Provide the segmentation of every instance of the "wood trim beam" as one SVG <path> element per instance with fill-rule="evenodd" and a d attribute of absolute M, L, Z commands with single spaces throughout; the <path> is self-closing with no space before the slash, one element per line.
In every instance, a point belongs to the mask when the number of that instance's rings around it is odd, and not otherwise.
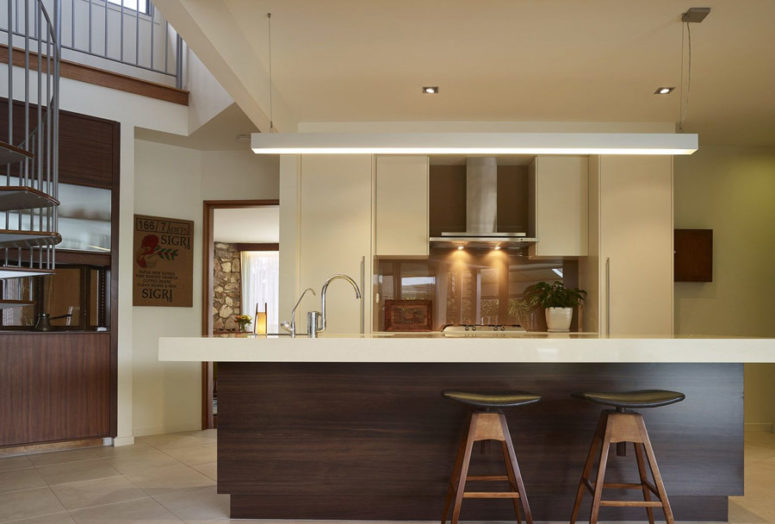
<path fill-rule="evenodd" d="M 162 84 L 148 81 L 90 66 L 62 59 L 60 63 L 60 71 L 62 77 L 113 89 L 187 106 L 189 102 L 189 92 Z M 18 67 L 24 67 L 24 50 L 14 48 L 13 59 L 14 65 Z M 0 43 L 0 62 L 8 64 L 8 46 Z M 29 52 L 30 60 L 30 68 L 37 70 L 37 53 Z M 45 72 L 47 67 L 47 61 L 43 61 L 41 70 Z"/>
<path fill-rule="evenodd" d="M 232 244 L 237 251 L 279 251 L 279 243 L 235 243 Z"/>

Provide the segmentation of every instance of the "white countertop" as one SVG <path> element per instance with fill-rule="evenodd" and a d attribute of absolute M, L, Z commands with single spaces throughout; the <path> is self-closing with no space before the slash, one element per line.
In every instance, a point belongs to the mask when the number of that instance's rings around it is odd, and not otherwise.
<path fill-rule="evenodd" d="M 163 337 L 159 339 L 159 361 L 288 362 L 418 363 L 705 363 L 752 363 L 775 362 L 775 339 L 733 338 L 600 338 L 594 335 L 532 334 L 513 337 L 451 338 L 432 334 L 375 334 L 371 335 L 338 335 L 322 336 L 318 339 L 256 336 L 211 337 Z"/>

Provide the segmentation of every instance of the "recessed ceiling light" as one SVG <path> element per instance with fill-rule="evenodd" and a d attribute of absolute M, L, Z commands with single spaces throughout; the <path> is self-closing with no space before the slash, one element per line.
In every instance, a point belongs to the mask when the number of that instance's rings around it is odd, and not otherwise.
<path fill-rule="evenodd" d="M 424 86 L 421 91 L 425 94 L 438 94 L 439 90 L 439 86 Z"/>
<path fill-rule="evenodd" d="M 653 93 L 655 94 L 664 95 L 669 94 L 676 88 L 672 87 L 660 87 Z"/>

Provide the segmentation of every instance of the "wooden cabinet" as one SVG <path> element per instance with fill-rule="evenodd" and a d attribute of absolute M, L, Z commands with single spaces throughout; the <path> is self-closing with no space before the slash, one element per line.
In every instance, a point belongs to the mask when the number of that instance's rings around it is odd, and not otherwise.
<path fill-rule="evenodd" d="M 382 257 L 427 257 L 429 253 L 429 162 L 428 156 L 379 156 L 376 160 L 375 215 L 375 255 Z"/>
<path fill-rule="evenodd" d="M 536 244 L 530 246 L 529 253 L 531 257 L 551 257 L 586 256 L 588 252 L 588 156 L 537 156 L 531 164 L 529 170 L 529 225 L 528 236 L 537 238 Z"/>
<path fill-rule="evenodd" d="M 587 289 L 589 293 L 585 307 L 585 330 L 620 336 L 635 335 L 670 336 L 673 332 L 673 227 L 672 156 L 603 156 L 590 158 L 590 170 L 589 257 L 580 263 L 580 287 Z"/>
<path fill-rule="evenodd" d="M 4 333 L 0 355 L 0 446 L 5 446 L 115 436 L 112 419 L 115 408 L 115 396 L 111 378 L 115 365 L 111 352 L 111 335 L 107 333 Z"/>
<path fill-rule="evenodd" d="M 320 309 L 320 290 L 325 280 L 336 274 L 348 274 L 363 288 L 363 304 L 355 298 L 354 289 L 345 282 L 334 281 L 329 288 L 327 299 L 328 333 L 356 333 L 360 331 L 362 313 L 366 323 L 370 317 L 370 286 L 372 251 L 371 247 L 372 229 L 372 187 L 373 157 L 369 155 L 302 155 L 300 162 L 300 177 L 298 206 L 298 291 L 310 287 L 318 293 L 317 297 L 307 297 L 296 313 L 299 331 L 304 332 L 306 324 L 305 311 Z M 364 277 L 361 282 L 362 260 Z M 371 329 L 367 323 L 365 330 Z"/>

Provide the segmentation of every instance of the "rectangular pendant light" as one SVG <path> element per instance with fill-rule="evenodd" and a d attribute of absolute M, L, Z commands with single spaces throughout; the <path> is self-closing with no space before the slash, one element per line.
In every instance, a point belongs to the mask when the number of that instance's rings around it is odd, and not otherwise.
<path fill-rule="evenodd" d="M 255 154 L 452 154 L 485 155 L 530 154 L 562 155 L 690 155 L 698 149 L 698 134 L 648 133 L 441 133 L 252 133 L 251 146 Z"/>

